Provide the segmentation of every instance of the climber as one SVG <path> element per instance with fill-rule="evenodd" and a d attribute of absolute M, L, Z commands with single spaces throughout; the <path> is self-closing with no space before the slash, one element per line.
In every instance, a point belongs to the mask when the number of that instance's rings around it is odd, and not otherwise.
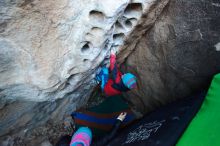
<path fill-rule="evenodd" d="M 116 62 L 116 57 L 115 53 L 111 50 L 110 59 L 110 65 L 109 69 L 105 67 L 102 68 L 100 72 L 96 75 L 96 80 L 101 83 L 101 88 L 107 96 L 110 96 L 117 95 L 130 90 L 136 87 L 136 78 L 134 74 L 128 73 L 122 74 L 118 68 L 118 66 Z M 110 78 L 111 77 L 113 78 Z"/>
<path fill-rule="evenodd" d="M 86 127 L 81 127 L 73 134 L 72 139 L 70 135 L 66 135 L 60 138 L 61 139 L 57 142 L 56 146 L 90 146 L 104 146 L 115 136 L 117 132 L 120 127 L 121 124 L 124 120 L 127 114 L 128 113 L 121 113 L 117 118 L 115 123 L 110 133 L 106 135 L 100 139 L 97 140 L 92 143 L 92 132 L 90 128 Z"/>

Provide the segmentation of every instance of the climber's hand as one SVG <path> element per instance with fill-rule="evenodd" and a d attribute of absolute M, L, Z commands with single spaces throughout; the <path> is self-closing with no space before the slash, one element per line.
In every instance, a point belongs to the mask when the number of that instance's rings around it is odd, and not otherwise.
<path fill-rule="evenodd" d="M 113 49 L 111 49 L 110 54 L 114 54 L 115 56 L 115 51 L 114 53 Z"/>
<path fill-rule="evenodd" d="M 128 113 L 124 112 L 120 114 L 117 119 L 121 121 L 123 121 L 125 118 L 127 114 Z"/>
<path fill-rule="evenodd" d="M 64 118 L 64 120 L 63 125 L 64 123 L 64 128 L 69 135 L 73 135 L 72 134 L 75 129 L 74 122 L 71 116 L 68 116 Z"/>
<path fill-rule="evenodd" d="M 117 47 L 113 47 L 112 46 L 111 51 L 110 53 L 114 55 L 116 55 L 118 51 L 116 48 Z"/>

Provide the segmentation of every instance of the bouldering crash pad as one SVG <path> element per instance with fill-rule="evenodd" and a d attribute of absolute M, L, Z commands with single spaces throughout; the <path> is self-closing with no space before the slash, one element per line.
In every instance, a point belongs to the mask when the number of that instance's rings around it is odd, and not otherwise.
<path fill-rule="evenodd" d="M 201 108 L 188 127 L 179 141 L 178 140 L 177 146 L 220 146 L 220 123 L 219 125 L 220 119 L 220 74 L 218 74 L 214 76 L 206 97 L 201 107 Z"/>
<path fill-rule="evenodd" d="M 142 119 L 131 126 L 128 127 L 119 133 L 107 146 L 135 146 L 133 145 L 140 146 L 171 146 L 175 145 L 179 138 L 182 134 L 192 119 L 198 111 L 203 101 L 205 94 L 200 94 L 192 97 L 181 100 L 176 101 L 160 108 L 154 111 L 147 115 Z"/>

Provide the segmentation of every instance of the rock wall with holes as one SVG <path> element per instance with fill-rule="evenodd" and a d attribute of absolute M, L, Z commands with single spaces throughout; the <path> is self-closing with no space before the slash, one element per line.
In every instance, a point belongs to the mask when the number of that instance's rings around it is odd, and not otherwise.
<path fill-rule="evenodd" d="M 133 51 L 126 61 L 124 66 L 126 71 L 132 72 L 138 75 L 138 89 L 125 95 L 129 98 L 129 99 L 138 109 L 144 113 L 160 105 L 180 98 L 184 98 L 198 92 L 205 91 L 208 87 L 213 75 L 220 72 L 220 54 L 219 50 L 220 34 L 220 4 L 218 0 L 195 0 L 191 1 L 187 0 L 170 0 L 169 4 L 164 8 L 162 13 L 158 18 L 151 28 L 144 32 L 144 33 L 138 41 L 135 41 L 135 45 L 125 45 L 119 57 L 119 61 L 123 61 L 123 56 Z M 149 16 L 148 16 L 146 21 L 149 20 Z M 135 30 L 133 34 L 137 34 Z M 129 39 L 132 39 L 131 34 Z"/>
<path fill-rule="evenodd" d="M 128 42 L 125 41 L 128 37 L 139 24 L 144 22 L 140 20 L 145 14 L 149 13 L 151 9 L 162 4 L 158 9 L 156 14 L 152 16 L 148 23 L 153 23 L 168 1 L 156 0 L 76 0 L 49 0 L 45 1 L 41 0 L 1 0 L 0 3 L 0 102 L 0 136 L 3 136 L 16 134 L 25 136 L 32 129 L 49 121 L 55 123 L 61 121 L 64 115 L 86 104 L 90 93 L 94 85 L 92 81 L 96 70 L 100 66 L 107 63 L 109 53 L 111 49 L 120 51 L 120 47 Z"/>

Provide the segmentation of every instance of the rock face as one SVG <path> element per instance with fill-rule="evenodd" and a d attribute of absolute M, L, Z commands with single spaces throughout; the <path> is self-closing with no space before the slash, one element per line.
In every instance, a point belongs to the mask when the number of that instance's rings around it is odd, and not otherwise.
<path fill-rule="evenodd" d="M 125 70 L 138 74 L 138 81 L 139 79 L 138 89 L 126 95 L 142 112 L 146 112 L 156 107 L 157 106 L 179 98 L 183 98 L 208 87 L 210 80 L 215 73 L 220 72 L 220 54 L 219 50 L 220 34 L 220 4 L 218 0 L 213 1 L 209 0 L 204 1 L 200 0 L 188 1 L 190 0 L 171 0 L 157 20 L 154 25 L 143 34 L 139 40 L 135 41 L 133 45 L 128 45 L 124 47 L 124 51 L 122 51 L 119 58 L 123 61 L 123 55 L 128 54 L 133 50 L 134 50 L 127 59 L 125 65 Z M 138 30 L 134 30 L 133 34 L 141 34 L 142 32 Z M 149 19 L 148 16 L 146 21 Z"/>
<path fill-rule="evenodd" d="M 67 114 L 86 103 L 93 86 L 91 81 L 94 77 L 95 72 L 98 67 L 106 62 L 109 56 L 110 49 L 116 50 L 125 43 L 124 41 L 140 22 L 142 16 L 150 11 L 151 8 L 163 1 L 161 0 L 122 0 L 118 1 L 114 0 L 61 0 L 49 0 L 45 1 L 41 0 L 1 0 L 0 3 L 0 101 L 0 136 L 16 134 L 25 136 L 33 128 L 44 124 L 49 120 L 55 123 L 60 122 L 66 112 Z M 152 22 L 156 20 L 156 16 L 153 21 Z M 158 14 L 162 11 L 161 9 Z"/>

